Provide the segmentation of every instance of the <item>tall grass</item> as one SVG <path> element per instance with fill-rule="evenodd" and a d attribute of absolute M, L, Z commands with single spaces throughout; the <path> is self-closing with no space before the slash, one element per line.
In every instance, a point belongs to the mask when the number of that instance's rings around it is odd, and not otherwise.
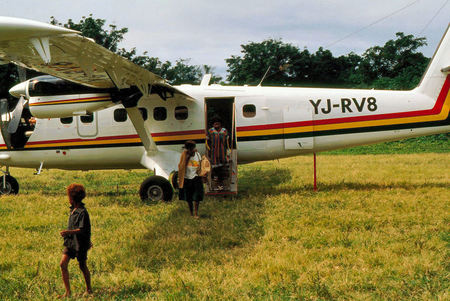
<path fill-rule="evenodd" d="M 398 299 L 402 300 L 449 299 L 450 193 L 450 157 L 446 154 L 403 155 L 358 155 L 352 156 L 318 155 L 319 192 L 312 192 L 312 157 L 301 157 L 240 166 L 239 195 L 233 198 L 206 198 L 200 208 L 201 217 L 198 221 L 189 217 L 186 203 L 176 200 L 170 203 L 141 203 L 137 194 L 140 183 L 147 175 L 147 171 L 116 171 L 80 172 L 46 171 L 40 176 L 33 176 L 29 170 L 13 169 L 12 173 L 21 182 L 21 194 L 0 197 L 0 300 L 19 300 L 54 299 L 63 289 L 58 263 L 61 257 L 62 241 L 58 233 L 66 226 L 68 210 L 64 187 L 73 182 L 84 183 L 88 192 L 86 203 L 92 219 L 94 248 L 89 252 L 88 264 L 92 273 L 95 300 L 152 299 L 175 300 L 181 299 L 276 300 L 372 300 Z M 70 263 L 74 299 L 80 298 L 84 284 L 76 263 Z"/>

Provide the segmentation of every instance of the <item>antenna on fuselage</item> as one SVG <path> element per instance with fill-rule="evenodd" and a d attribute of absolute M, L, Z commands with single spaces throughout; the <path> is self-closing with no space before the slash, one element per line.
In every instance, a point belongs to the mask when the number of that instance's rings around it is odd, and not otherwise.
<path fill-rule="evenodd" d="M 266 71 L 264 75 L 261 80 L 257 86 L 260 87 L 262 83 L 266 77 L 271 67 L 272 66 L 269 66 Z"/>

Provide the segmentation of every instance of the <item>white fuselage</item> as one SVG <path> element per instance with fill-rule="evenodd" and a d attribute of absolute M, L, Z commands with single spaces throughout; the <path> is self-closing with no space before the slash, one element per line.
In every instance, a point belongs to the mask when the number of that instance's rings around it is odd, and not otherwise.
<path fill-rule="evenodd" d="M 449 116 L 448 78 L 436 95 L 424 95 L 417 89 L 410 91 L 391 91 L 336 89 L 256 87 L 231 87 L 217 85 L 203 86 L 182 85 L 176 88 L 196 99 L 188 102 L 184 99 L 170 98 L 165 101 L 153 94 L 149 99 L 141 99 L 138 106 L 146 109 L 152 136 L 160 152 L 180 153 L 185 140 L 196 140 L 200 153 L 205 151 L 204 142 L 206 130 L 204 106 L 205 98 L 234 99 L 238 158 L 239 162 L 248 162 L 273 159 L 360 145 L 446 132 L 450 131 Z M 7 149 L 4 140 L 0 141 L 0 161 L 2 165 L 37 168 L 43 163 L 43 168 L 52 168 L 81 170 L 104 169 L 125 169 L 144 168 L 140 161 L 145 151 L 129 118 L 125 121 L 115 121 L 114 111 L 124 107 L 117 105 L 94 113 L 94 121 L 85 124 L 78 115 L 71 123 L 62 123 L 59 118 L 37 119 L 35 129 L 22 149 Z M 184 120 L 175 119 L 175 108 L 186 106 L 188 115 Z M 165 120 L 155 120 L 155 109 L 164 107 L 167 113 Z M 169 163 L 176 171 L 178 160 L 173 155 Z M 246 108 L 253 106 L 257 112 L 245 113 Z"/>

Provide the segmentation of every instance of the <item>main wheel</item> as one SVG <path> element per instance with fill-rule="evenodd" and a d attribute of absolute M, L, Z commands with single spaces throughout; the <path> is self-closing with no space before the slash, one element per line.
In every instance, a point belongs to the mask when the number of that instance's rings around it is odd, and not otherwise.
<path fill-rule="evenodd" d="M 176 171 L 172 173 L 171 174 L 169 178 L 170 182 L 171 182 L 172 186 L 174 189 L 178 189 L 179 188 L 178 185 L 178 171 Z"/>
<path fill-rule="evenodd" d="M 142 182 L 139 191 L 140 198 L 144 201 L 148 200 L 155 201 L 166 201 L 166 202 L 171 200 L 173 196 L 173 190 L 171 185 L 169 181 L 163 177 L 159 176 L 150 176 Z"/>
<path fill-rule="evenodd" d="M 5 183 L 3 183 L 3 177 L 0 176 L 0 195 L 18 194 L 19 190 L 19 185 L 16 179 L 13 177 L 9 175 L 6 175 L 5 178 Z"/>

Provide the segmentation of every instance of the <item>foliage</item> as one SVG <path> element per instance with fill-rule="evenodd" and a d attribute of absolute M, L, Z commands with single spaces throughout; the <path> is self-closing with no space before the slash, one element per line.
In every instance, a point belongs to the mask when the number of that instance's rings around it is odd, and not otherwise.
<path fill-rule="evenodd" d="M 94 19 L 91 13 L 88 17 L 83 16 L 80 21 L 76 23 L 71 19 L 68 20 L 67 23 L 62 24 L 52 16 L 50 19 L 50 23 L 54 25 L 64 26 L 64 27 L 79 31 L 80 31 L 82 35 L 91 38 L 95 40 L 95 42 L 112 51 L 117 52 L 118 48 L 118 44 L 123 40 L 124 36 L 128 31 L 128 28 L 122 28 L 118 29 L 116 25 L 112 24 L 107 25 L 109 29 L 103 29 L 106 22 L 106 19 Z"/>
<path fill-rule="evenodd" d="M 11 97 L 8 92 L 9 89 L 18 82 L 18 78 L 17 69 L 15 65 L 13 64 L 3 64 L 5 65 L 0 65 L 0 99 L 1 99 L 5 98 L 10 99 Z"/>
<path fill-rule="evenodd" d="M 83 183 L 87 188 L 86 204 L 91 216 L 94 248 L 89 252 L 88 264 L 92 275 L 95 300 L 402 300 L 448 300 L 449 210 L 450 198 L 448 166 L 450 162 L 447 154 L 373 155 L 333 156 L 320 154 L 318 158 L 318 192 L 312 192 L 312 157 L 307 156 L 239 166 L 239 195 L 232 200 L 207 197 L 200 207 L 200 220 L 191 219 L 185 202 L 175 200 L 170 203 L 141 203 L 136 192 L 141 181 L 148 175 L 148 171 L 45 171 L 41 176 L 33 176 L 30 170 L 12 168 L 12 172 L 22 184 L 20 195 L 0 197 L 0 300 L 54 300 L 63 290 L 59 266 L 62 241 L 57 233 L 67 225 L 68 205 L 65 188 L 71 182 Z M 74 299 L 81 299 L 84 285 L 76 260 L 69 264 Z"/>
<path fill-rule="evenodd" d="M 259 43 L 252 42 L 246 45 L 241 45 L 242 49 L 243 57 L 239 56 L 233 56 L 226 60 L 229 70 L 228 81 L 233 84 L 237 84 L 241 85 L 245 83 L 256 83 L 261 80 L 266 71 L 269 67 L 273 69 L 271 80 L 282 83 L 285 78 L 296 77 L 295 71 L 289 68 L 292 61 L 300 60 L 303 57 L 298 48 L 288 43 L 284 43 L 280 40 L 269 39 Z"/>
<path fill-rule="evenodd" d="M 373 83 L 374 87 L 379 88 L 406 89 L 415 87 L 419 81 L 428 63 L 429 59 L 424 57 L 422 53 L 417 52 L 417 49 L 427 44 L 425 38 L 416 38 L 412 35 L 405 35 L 404 33 L 398 32 L 395 40 L 389 40 L 383 47 L 379 46 L 375 46 L 368 49 L 363 55 L 358 69 L 358 73 L 360 77 L 360 81 L 364 83 Z"/>
<path fill-rule="evenodd" d="M 422 37 L 416 37 L 399 32 L 394 40 L 389 40 L 382 46 L 374 46 L 370 48 L 361 56 L 351 53 L 337 57 L 332 56 L 331 51 L 321 47 L 315 52 L 310 52 L 307 48 L 301 49 L 289 43 L 285 43 L 280 39 L 268 39 L 261 42 L 252 42 L 241 45 L 242 56 L 233 55 L 225 60 L 228 67 L 227 80 L 229 84 L 258 84 L 268 70 L 267 75 L 264 81 L 264 85 L 305 86 L 351 87 L 364 88 L 393 89 L 412 89 L 419 81 L 429 60 L 417 50 L 426 44 L 426 39 Z M 174 62 L 162 61 L 156 57 L 149 56 L 147 50 L 139 55 L 135 47 L 130 50 L 118 47 L 120 43 L 124 38 L 129 29 L 117 27 L 113 24 L 107 24 L 106 19 L 94 18 L 92 14 L 77 21 L 70 19 L 64 23 L 58 21 L 55 17 L 51 17 L 50 23 L 80 31 L 84 35 L 93 39 L 101 45 L 121 55 L 139 65 L 165 78 L 172 84 L 198 84 L 205 73 L 213 73 L 211 83 L 219 83 L 223 79 L 215 74 L 212 66 L 204 65 L 198 66 L 189 64 L 189 59 L 179 59 Z M 15 69 L 7 65 L 0 65 L 0 97 L 8 97 L 7 90 L 18 81 L 17 73 Z"/>
<path fill-rule="evenodd" d="M 416 38 L 412 35 L 407 35 L 397 32 L 395 40 L 390 40 L 383 46 L 375 46 L 370 48 L 361 56 L 353 53 L 335 58 L 330 51 L 321 47 L 314 53 L 309 52 L 306 48 L 302 50 L 289 43 L 285 43 L 280 40 L 269 39 L 259 43 L 253 42 L 241 45 L 242 56 L 233 55 L 226 60 L 228 67 L 228 81 L 232 84 L 256 84 L 262 79 L 266 70 L 270 67 L 269 73 L 264 82 L 266 85 L 311 86 L 357 87 L 387 89 L 410 89 L 417 85 L 429 61 L 422 53 L 417 52 L 418 48 L 426 45 L 426 38 Z"/>
<path fill-rule="evenodd" d="M 179 59 L 174 64 L 168 61 L 162 63 L 159 58 L 147 56 L 148 52 L 145 52 L 141 55 L 137 55 L 136 47 L 129 50 L 123 48 L 119 48 L 119 43 L 124 39 L 124 35 L 128 32 L 128 28 L 119 28 L 115 25 L 109 24 L 108 29 L 104 29 L 107 20 L 102 19 L 94 19 L 92 14 L 87 17 L 82 17 L 81 21 L 75 22 L 70 18 L 65 24 L 60 23 L 53 17 L 51 17 L 51 24 L 63 26 L 72 29 L 80 31 L 85 36 L 93 39 L 99 44 L 112 51 L 117 53 L 148 70 L 153 72 L 163 77 L 170 83 L 174 85 L 185 83 L 198 84 L 203 74 L 201 66 L 189 65 L 189 59 Z M 205 65 L 206 69 L 212 71 L 212 67 Z M 215 80 L 221 79 L 216 77 Z"/>

